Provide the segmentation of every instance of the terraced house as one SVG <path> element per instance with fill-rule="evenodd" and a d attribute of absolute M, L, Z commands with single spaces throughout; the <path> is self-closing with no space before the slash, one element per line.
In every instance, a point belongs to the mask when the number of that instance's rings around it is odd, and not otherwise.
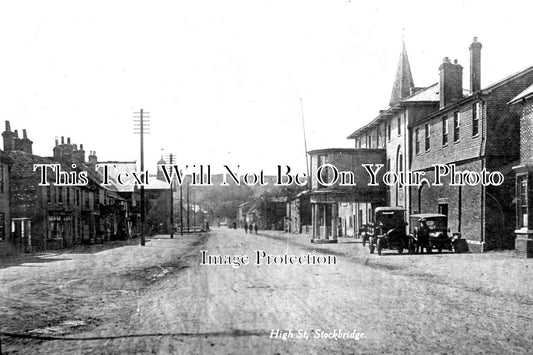
<path fill-rule="evenodd" d="M 10 123 L 6 120 L 6 130 L 2 133 L 4 144 L 4 155 L 9 158 L 9 195 L 10 217 L 4 214 L 6 228 L 10 227 L 11 231 L 8 237 L 15 248 L 10 252 L 27 252 L 48 249 L 58 249 L 82 243 L 93 243 L 97 241 L 105 241 L 113 231 L 113 218 L 122 215 L 121 207 L 114 208 L 121 200 L 116 193 L 101 186 L 101 182 L 95 173 L 92 165 L 96 160 L 95 156 L 89 156 L 89 162 L 85 162 L 85 152 L 82 145 L 80 149 L 68 139 L 65 144 L 63 137 L 60 144 L 56 141 L 53 157 L 43 157 L 33 154 L 32 147 L 33 142 L 28 138 L 24 129 L 22 138 L 17 137 L 19 132 L 11 130 Z M 64 172 L 88 171 L 88 184 L 81 186 L 58 186 L 54 184 L 56 178 L 55 173 L 47 168 L 48 185 L 40 186 L 40 173 L 34 169 L 34 164 L 59 164 Z M 72 168 L 74 162 L 77 168 Z"/>

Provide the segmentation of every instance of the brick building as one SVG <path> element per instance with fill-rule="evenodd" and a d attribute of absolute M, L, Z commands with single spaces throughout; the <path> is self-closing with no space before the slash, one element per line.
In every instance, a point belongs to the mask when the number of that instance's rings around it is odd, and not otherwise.
<path fill-rule="evenodd" d="M 0 256 L 12 254 L 16 252 L 16 244 L 12 237 L 10 225 L 11 219 L 11 208 L 9 192 L 10 190 L 10 183 L 9 174 L 12 163 L 11 157 L 10 159 L 7 154 L 0 150 Z"/>
<path fill-rule="evenodd" d="M 519 165 L 513 167 L 516 174 L 516 191 L 515 195 L 516 207 L 516 233 L 515 247 L 519 256 L 529 258 L 533 257 L 533 215 L 531 211 L 533 208 L 533 85 L 532 85 L 515 97 L 509 103 L 518 113 L 520 117 L 520 158 Z"/>
<path fill-rule="evenodd" d="M 470 94 L 465 96 L 462 84 L 462 66 L 445 58 L 439 69 L 440 73 L 439 92 L 440 99 L 438 111 L 415 120 L 409 124 L 410 158 L 409 170 L 425 172 L 430 184 L 410 187 L 411 202 L 408 211 L 412 213 L 438 212 L 448 215 L 448 223 L 452 232 L 459 232 L 467 240 L 471 251 L 481 251 L 499 248 L 512 248 L 514 243 L 514 225 L 508 221 L 514 221 L 515 209 L 513 204 L 514 188 L 514 174 L 510 168 L 519 160 L 519 128 L 517 114 L 507 106 L 507 102 L 533 83 L 533 66 L 482 89 L 480 84 L 481 64 L 481 45 L 475 37 L 470 47 Z M 500 172 L 505 178 L 502 186 L 484 186 L 480 183 L 461 186 L 450 186 L 450 174 L 443 179 L 443 186 L 433 186 L 434 164 L 454 165 L 457 172 L 470 171 L 479 173 L 485 170 L 491 172 Z"/>
<path fill-rule="evenodd" d="M 470 47 L 470 90 L 463 88 L 463 66 L 445 57 L 439 68 L 439 82 L 423 89 L 414 87 L 404 45 L 393 87 L 390 106 L 368 124 L 355 131 L 347 139 L 355 139 L 355 146 L 359 148 L 384 148 L 386 152 L 386 170 L 393 172 L 423 172 L 428 174 L 434 172 L 434 164 L 455 165 L 456 171 L 491 172 L 496 171 L 503 174 L 505 180 L 501 186 L 484 186 L 480 184 L 461 186 L 449 186 L 449 177 L 444 178 L 442 186 L 430 186 L 432 182 L 418 186 L 405 186 L 400 183 L 387 188 L 387 203 L 392 206 L 403 206 L 409 213 L 438 212 L 448 215 L 451 232 L 459 232 L 467 239 L 471 251 L 480 251 L 498 248 L 512 248 L 514 241 L 514 226 L 508 222 L 515 219 L 514 191 L 515 187 L 512 166 L 517 164 L 520 155 L 518 113 L 506 104 L 533 82 L 533 66 L 499 81 L 485 88 L 481 88 L 481 45 L 475 37 Z"/>
<path fill-rule="evenodd" d="M 81 145 L 79 150 L 77 145 L 70 142 L 70 137 L 66 143 L 63 136 L 60 144 L 57 139 L 53 152 L 53 157 L 42 157 L 32 153 L 32 141 L 28 139 L 25 129 L 22 138 L 18 138 L 18 131 L 11 131 L 10 123 L 6 120 L 6 129 L 2 134 L 4 142 L 4 151 L 12 162 L 9 174 L 10 188 L 11 220 L 12 239 L 19 251 L 31 251 L 55 248 L 61 248 L 83 243 L 91 243 L 108 240 L 113 228 L 107 219 L 107 215 L 114 215 L 118 212 L 111 207 L 121 203 L 116 193 L 101 186 L 101 182 L 95 173 L 93 164 L 97 159 L 92 153 L 89 157 L 89 162 L 85 162 L 85 153 Z M 81 186 L 55 186 L 56 174 L 49 168 L 46 173 L 49 185 L 40 186 L 40 170 L 34 170 L 34 164 L 59 164 L 61 170 L 68 173 L 78 173 L 85 170 L 88 175 L 88 184 Z"/>

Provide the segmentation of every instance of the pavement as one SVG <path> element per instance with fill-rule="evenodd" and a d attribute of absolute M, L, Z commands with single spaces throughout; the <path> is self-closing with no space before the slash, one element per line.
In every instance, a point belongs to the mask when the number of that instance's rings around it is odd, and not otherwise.
<path fill-rule="evenodd" d="M 382 256 L 370 255 L 367 248 L 349 238 L 341 238 L 338 244 L 311 244 L 309 236 L 266 231 L 246 235 L 243 230 L 220 228 L 209 232 L 174 237 L 158 236 L 148 240 L 145 247 L 124 243 L 52 253 L 0 262 L 0 304 L 3 316 L 0 321 L 2 352 L 6 354 L 231 354 L 353 353 L 422 354 L 527 354 L 533 347 L 533 260 L 515 258 L 511 252 L 493 252 L 481 254 L 456 254 L 452 253 L 411 255 L 385 251 Z M 249 258 L 247 265 L 202 265 L 202 249 L 209 255 L 229 255 Z M 336 264 L 309 265 L 284 263 L 293 255 L 297 257 L 310 255 L 334 257 Z M 256 251 L 270 255 L 272 264 L 255 264 Z"/>

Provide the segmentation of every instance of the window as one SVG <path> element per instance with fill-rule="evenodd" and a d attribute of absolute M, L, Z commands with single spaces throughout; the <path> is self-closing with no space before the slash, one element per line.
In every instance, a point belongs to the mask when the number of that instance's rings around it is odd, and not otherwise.
<path fill-rule="evenodd" d="M 401 134 L 401 118 L 400 116 L 397 120 L 398 130 L 398 136 L 402 135 Z"/>
<path fill-rule="evenodd" d="M 519 221 L 519 228 L 528 228 L 528 196 L 527 175 L 520 178 L 518 186 L 519 190 L 519 199 L 520 197 L 519 206 L 519 217 L 518 215 Z"/>
<path fill-rule="evenodd" d="M 430 139 L 431 135 L 430 126 L 431 128 L 430 123 L 426 123 L 425 126 L 425 149 L 427 152 L 430 148 Z"/>
<path fill-rule="evenodd" d="M 420 153 L 420 130 L 418 127 L 415 131 L 415 153 L 418 154 Z"/>
<path fill-rule="evenodd" d="M 391 139 L 391 126 L 390 122 L 387 126 L 387 140 L 390 141 Z"/>
<path fill-rule="evenodd" d="M 386 166 L 386 172 L 390 171 L 390 165 L 391 167 L 390 160 L 391 159 L 387 159 Z"/>
<path fill-rule="evenodd" d="M 63 202 L 63 191 L 61 186 L 60 185 L 57 189 L 58 197 L 58 203 L 62 204 Z"/>
<path fill-rule="evenodd" d="M 2 211 L 2 213 L 0 213 L 0 241 L 6 241 L 5 226 L 5 215 Z"/>
<path fill-rule="evenodd" d="M 51 186 L 47 186 L 45 187 L 46 191 L 47 199 L 47 203 L 51 203 L 52 201 L 51 191 L 52 187 Z"/>
<path fill-rule="evenodd" d="M 370 132 L 367 136 L 367 143 L 366 147 L 368 148 L 372 148 L 371 140 L 371 136 Z"/>
<path fill-rule="evenodd" d="M 460 137 L 460 119 L 459 112 L 455 112 L 454 115 L 454 142 L 458 142 Z"/>
<path fill-rule="evenodd" d="M 378 125 L 376 136 L 376 147 L 379 148 L 380 148 L 380 128 Z"/>
<path fill-rule="evenodd" d="M 66 204 L 69 205 L 70 205 L 70 187 L 67 187 L 66 190 Z"/>
<path fill-rule="evenodd" d="M 80 206 L 80 190 L 78 189 L 76 189 L 76 205 L 79 206 Z"/>
<path fill-rule="evenodd" d="M 4 166 L 2 165 L 0 165 L 0 193 L 4 193 Z"/>
<path fill-rule="evenodd" d="M 360 138 L 358 141 L 358 147 L 361 148 L 362 148 L 362 141 Z"/>
<path fill-rule="evenodd" d="M 442 143 L 443 145 L 447 145 L 448 143 L 448 117 L 443 117 L 442 124 L 442 133 L 443 131 L 442 139 Z"/>
<path fill-rule="evenodd" d="M 479 134 L 479 120 L 481 112 L 481 107 L 480 103 L 475 103 L 472 107 L 472 136 L 475 136 Z"/>

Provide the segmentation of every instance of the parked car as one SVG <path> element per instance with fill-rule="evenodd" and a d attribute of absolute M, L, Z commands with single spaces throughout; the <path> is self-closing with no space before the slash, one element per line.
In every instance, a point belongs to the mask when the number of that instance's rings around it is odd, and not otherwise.
<path fill-rule="evenodd" d="M 374 253 L 376 250 L 378 255 L 381 255 L 383 249 L 389 249 L 396 250 L 402 254 L 404 250 L 408 250 L 410 253 L 414 253 L 416 245 L 413 238 L 406 233 L 407 222 L 405 220 L 405 210 L 400 207 L 379 207 L 375 209 L 375 221 L 373 227 L 373 232 L 369 238 L 369 249 L 370 253 Z"/>
<path fill-rule="evenodd" d="M 431 253 L 434 248 L 440 253 L 445 249 L 457 252 L 458 250 L 458 243 L 454 241 L 457 237 L 454 238 L 450 237 L 450 231 L 447 225 L 447 216 L 443 214 L 431 213 L 425 213 L 421 214 L 415 214 L 411 215 L 411 230 L 416 241 L 417 245 L 417 250 L 425 248 L 428 253 Z M 425 223 L 427 227 L 427 236 L 421 238 L 421 223 Z"/>

